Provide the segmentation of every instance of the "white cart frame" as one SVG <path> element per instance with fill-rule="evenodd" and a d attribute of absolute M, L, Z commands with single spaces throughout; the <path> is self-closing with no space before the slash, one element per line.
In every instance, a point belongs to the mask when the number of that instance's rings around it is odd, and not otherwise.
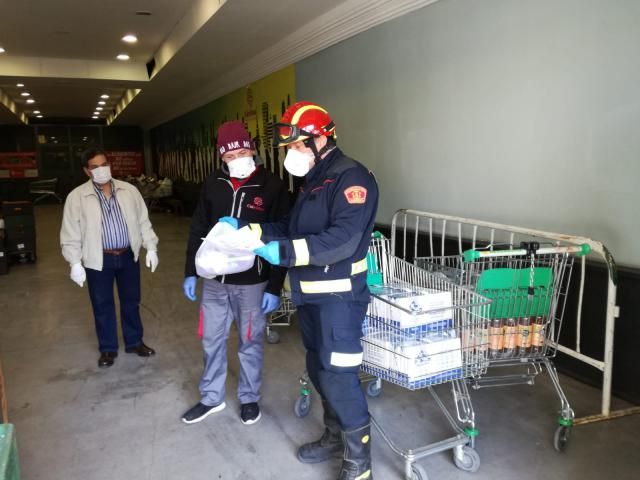
<path fill-rule="evenodd" d="M 640 412 L 640 406 L 611 413 L 611 398 L 615 319 L 619 316 L 619 308 L 616 304 L 617 274 L 614 259 L 604 244 L 598 241 L 588 238 L 549 232 L 467 218 L 408 209 L 400 209 L 393 215 L 391 229 L 391 252 L 403 259 L 418 257 L 418 247 L 424 245 L 419 239 L 419 235 L 425 235 L 428 243 L 428 257 L 463 254 L 463 243 L 470 243 L 470 249 L 488 245 L 506 245 L 510 248 L 519 245 L 520 241 L 529 241 L 533 240 L 558 246 L 566 246 L 588 244 L 591 249 L 591 257 L 596 256 L 607 265 L 608 271 L 607 302 L 605 324 L 604 356 L 602 360 L 590 357 L 581 352 L 581 318 L 586 266 L 586 255 L 581 258 L 578 305 L 576 319 L 576 342 L 574 346 L 554 345 L 557 350 L 603 372 L 601 413 L 576 419 L 574 425 L 609 419 Z M 457 242 L 457 251 L 444 251 L 447 240 Z M 413 245 L 407 245 L 407 233 L 419 233 L 414 236 Z"/>

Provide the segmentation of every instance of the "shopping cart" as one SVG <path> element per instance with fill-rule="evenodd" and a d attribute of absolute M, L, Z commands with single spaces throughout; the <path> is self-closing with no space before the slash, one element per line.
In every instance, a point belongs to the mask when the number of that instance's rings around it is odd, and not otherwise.
<path fill-rule="evenodd" d="M 380 283 L 370 285 L 372 296 L 363 330 L 364 361 L 362 371 L 410 390 L 427 388 L 455 432 L 453 436 L 432 444 L 412 449 L 402 449 L 393 442 L 376 419 L 372 417 L 372 422 L 390 448 L 405 460 L 405 479 L 410 480 L 427 480 L 426 470 L 416 461 L 427 456 L 451 449 L 455 465 L 462 470 L 473 472 L 479 468 L 480 458 L 474 448 L 474 442 L 478 432 L 475 426 L 475 415 L 465 379 L 475 379 L 485 373 L 488 363 L 488 338 L 481 333 L 488 328 L 490 300 L 475 292 L 451 281 L 442 275 L 434 274 L 396 257 L 387 254 L 376 266 L 381 270 Z M 450 382 L 456 413 L 455 419 L 433 387 Z"/>
<path fill-rule="evenodd" d="M 467 287 L 492 300 L 487 328 L 477 332 L 486 346 L 492 374 L 472 379 L 473 389 L 495 386 L 503 386 L 523 383 L 533 385 L 536 376 L 546 368 L 560 400 L 561 406 L 553 442 L 556 450 L 563 451 L 568 443 L 574 418 L 574 413 L 560 384 L 557 372 L 552 362 L 556 354 L 575 255 L 589 254 L 589 245 L 541 247 L 539 242 L 522 242 L 519 249 L 499 250 L 496 245 L 481 249 L 468 250 L 462 255 L 432 257 L 416 257 L 413 264 L 433 274 L 442 276 L 459 285 Z M 524 372 L 513 373 L 514 367 L 524 368 Z M 503 374 L 493 374 L 498 367 L 503 368 Z"/>
<path fill-rule="evenodd" d="M 282 327 L 291 325 L 292 317 L 296 310 L 294 305 L 291 300 L 291 291 L 283 290 L 280 297 L 280 304 L 278 308 L 270 314 L 267 320 L 266 331 L 266 339 L 269 344 L 277 344 L 280 340 L 280 333 L 273 327 Z"/>

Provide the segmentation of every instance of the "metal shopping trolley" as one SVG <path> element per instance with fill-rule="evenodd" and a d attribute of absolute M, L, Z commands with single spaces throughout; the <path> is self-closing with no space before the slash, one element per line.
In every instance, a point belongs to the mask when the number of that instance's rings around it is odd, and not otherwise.
<path fill-rule="evenodd" d="M 496 245 L 482 249 L 468 250 L 462 255 L 434 257 L 417 257 L 413 260 L 415 265 L 434 274 L 443 276 L 460 285 L 468 287 L 492 300 L 487 328 L 477 332 L 481 337 L 481 342 L 486 345 L 492 374 L 483 376 L 472 380 L 473 388 L 519 384 L 533 384 L 536 376 L 546 368 L 560 400 L 561 405 L 553 441 L 555 449 L 562 452 L 568 443 L 575 413 L 561 387 L 557 372 L 551 360 L 555 357 L 558 343 L 575 254 L 582 255 L 589 253 L 589 245 L 541 247 L 540 242 L 522 242 L 519 249 L 498 250 Z M 523 367 L 524 371 L 514 372 L 513 367 Z M 493 374 L 498 371 L 501 366 L 503 373 Z"/>
<path fill-rule="evenodd" d="M 474 379 L 485 373 L 488 363 L 488 338 L 482 334 L 488 327 L 490 300 L 472 290 L 451 281 L 443 275 L 431 273 L 401 259 L 387 254 L 373 267 L 380 270 L 379 283 L 370 285 L 372 296 L 363 330 L 364 372 L 410 390 L 427 388 L 453 429 L 453 436 L 432 444 L 412 449 L 401 449 L 390 438 L 376 419 L 372 417 L 372 422 L 390 448 L 405 460 L 405 480 L 427 480 L 426 470 L 416 461 L 427 456 L 451 449 L 455 465 L 462 470 L 473 472 L 479 468 L 480 458 L 474 448 L 474 441 L 478 432 L 475 426 L 475 415 L 465 379 Z M 455 410 L 455 417 L 447 408 L 433 387 L 450 382 Z"/>
<path fill-rule="evenodd" d="M 295 312 L 295 307 L 291 299 L 291 291 L 284 287 L 280 297 L 280 304 L 277 309 L 270 314 L 267 320 L 266 331 L 266 339 L 269 344 L 277 344 L 280 340 L 280 333 L 273 327 L 282 327 L 291 325 L 292 316 Z"/>

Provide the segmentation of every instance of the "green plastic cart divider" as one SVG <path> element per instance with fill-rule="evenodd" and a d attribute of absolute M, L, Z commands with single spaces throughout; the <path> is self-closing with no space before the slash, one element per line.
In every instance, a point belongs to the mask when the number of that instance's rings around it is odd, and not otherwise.
<path fill-rule="evenodd" d="M 367 286 L 376 285 L 382 285 L 382 273 L 380 268 L 377 264 L 377 260 L 375 254 L 369 250 L 366 257 L 367 267 Z M 375 231 L 371 233 L 373 239 L 379 239 L 383 238 L 382 232 Z"/>
<path fill-rule="evenodd" d="M 501 268 L 490 269 L 482 272 L 475 291 L 492 300 L 489 315 L 491 319 L 498 318 L 548 315 L 551 303 L 552 295 L 553 274 L 550 267 L 535 267 L 533 283 L 534 291 L 533 297 L 529 297 L 528 292 L 530 280 L 530 268 L 519 269 Z"/>
<path fill-rule="evenodd" d="M 367 265 L 367 286 L 376 285 L 380 285 L 382 282 L 382 272 L 377 264 L 377 260 L 373 252 L 368 252 L 366 257 Z"/>

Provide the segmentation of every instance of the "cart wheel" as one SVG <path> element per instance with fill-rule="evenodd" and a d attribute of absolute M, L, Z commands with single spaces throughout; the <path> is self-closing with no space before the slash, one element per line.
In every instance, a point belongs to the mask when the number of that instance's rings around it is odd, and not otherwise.
<path fill-rule="evenodd" d="M 571 426 L 560 425 L 556 430 L 554 436 L 554 448 L 559 452 L 564 452 L 569 442 L 570 437 L 571 433 Z"/>
<path fill-rule="evenodd" d="M 411 469 L 412 475 L 411 480 L 428 480 L 428 476 L 426 470 L 420 465 L 416 463 L 412 463 Z"/>
<path fill-rule="evenodd" d="M 480 465 L 480 458 L 477 452 L 472 448 L 468 446 L 464 446 L 462 449 L 463 456 L 460 460 L 456 455 L 454 450 L 454 462 L 457 468 L 464 471 L 469 472 L 475 472 L 479 469 Z"/>
<path fill-rule="evenodd" d="M 382 386 L 378 385 L 378 381 L 377 380 L 373 380 L 368 383 L 367 388 L 367 395 L 374 398 L 379 396 L 381 394 L 382 390 Z"/>
<path fill-rule="evenodd" d="M 272 344 L 276 344 L 280 342 L 280 334 L 276 330 L 270 329 L 267 335 L 267 343 Z"/>
<path fill-rule="evenodd" d="M 310 409 L 311 403 L 311 399 L 310 395 L 301 395 L 296 401 L 294 407 L 294 412 L 297 417 L 302 418 L 308 415 Z"/>

